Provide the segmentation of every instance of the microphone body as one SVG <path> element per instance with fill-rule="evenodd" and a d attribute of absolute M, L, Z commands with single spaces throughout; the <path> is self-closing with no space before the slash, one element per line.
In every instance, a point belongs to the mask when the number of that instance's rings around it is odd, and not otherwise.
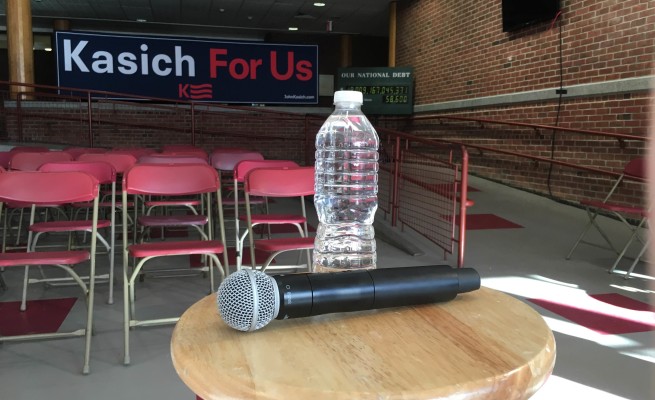
<path fill-rule="evenodd" d="M 244 269 L 228 276 L 221 284 L 217 292 L 218 309 L 222 319 L 231 327 L 244 331 L 251 331 L 262 328 L 273 319 L 295 318 L 339 312 L 346 312 L 413 305 L 452 300 L 460 293 L 476 290 L 480 287 L 480 276 L 474 269 L 468 268 L 455 269 L 445 265 L 432 266 L 406 267 L 326 273 L 304 273 L 269 276 L 262 272 Z"/>
<path fill-rule="evenodd" d="M 280 300 L 279 311 L 275 319 L 304 317 L 329 313 L 358 311 L 429 303 L 452 300 L 460 293 L 477 289 L 480 285 L 480 277 L 474 269 L 454 269 L 447 265 L 377 269 L 315 274 L 294 274 L 273 276 L 277 284 Z"/>

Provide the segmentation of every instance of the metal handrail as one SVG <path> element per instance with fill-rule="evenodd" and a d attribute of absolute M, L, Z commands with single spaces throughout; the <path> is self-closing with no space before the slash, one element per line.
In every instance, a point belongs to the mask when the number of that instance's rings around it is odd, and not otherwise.
<path fill-rule="evenodd" d="M 462 142 L 449 139 L 444 139 L 423 137 L 412 135 L 404 134 L 418 142 L 426 144 L 437 142 L 448 144 L 454 144 L 466 147 L 470 149 L 474 149 L 507 155 L 516 156 L 516 157 L 529 159 L 535 161 L 539 161 L 594 173 L 601 175 L 605 175 L 617 178 L 622 174 L 619 172 L 610 171 L 572 163 L 544 157 L 536 156 L 512 151 L 493 148 L 491 147 Z M 376 128 L 381 132 L 387 132 L 395 135 L 404 133 L 402 132 L 387 128 Z M 636 177 L 626 177 L 626 179 L 642 182 L 646 181 Z"/>
<path fill-rule="evenodd" d="M 389 117 L 381 118 L 380 121 L 398 121 L 417 120 L 428 120 L 432 119 L 461 121 L 470 122 L 474 122 L 482 124 L 493 124 L 531 128 L 536 130 L 539 129 L 581 134 L 598 136 L 612 138 L 619 140 L 629 140 L 648 141 L 651 139 L 647 136 L 643 136 L 588 130 L 558 126 L 519 122 L 467 117 L 452 115 L 418 115 L 407 118 L 397 117 Z"/>

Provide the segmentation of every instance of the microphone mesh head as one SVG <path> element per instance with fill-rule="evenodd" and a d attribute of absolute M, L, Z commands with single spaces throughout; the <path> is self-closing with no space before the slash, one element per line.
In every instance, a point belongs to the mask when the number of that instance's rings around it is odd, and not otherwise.
<path fill-rule="evenodd" d="M 276 317 L 279 309 L 279 295 L 277 285 L 273 278 L 262 272 L 249 269 L 243 269 L 228 276 L 220 285 L 217 292 L 218 311 L 222 319 L 232 328 L 243 331 L 253 331 L 263 327 Z"/>

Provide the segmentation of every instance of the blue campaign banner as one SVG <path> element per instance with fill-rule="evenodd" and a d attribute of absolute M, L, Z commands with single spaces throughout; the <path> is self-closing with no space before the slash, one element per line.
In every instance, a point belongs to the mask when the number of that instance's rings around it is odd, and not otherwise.
<path fill-rule="evenodd" d="M 92 90 L 106 91 L 179 100 L 208 101 L 226 103 L 292 104 L 316 104 L 318 100 L 318 48 L 314 45 L 299 45 L 210 40 L 147 36 L 135 36 L 74 32 L 56 32 L 57 72 L 59 86 Z"/>

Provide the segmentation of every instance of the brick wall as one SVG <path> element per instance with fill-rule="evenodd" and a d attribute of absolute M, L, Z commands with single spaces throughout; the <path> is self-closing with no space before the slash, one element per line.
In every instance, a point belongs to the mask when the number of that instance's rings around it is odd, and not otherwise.
<path fill-rule="evenodd" d="M 501 0 L 443 1 L 415 0 L 399 2 L 397 53 L 397 65 L 406 65 L 415 67 L 416 90 L 415 95 L 416 104 L 421 104 L 555 87 L 559 85 L 559 23 L 562 29 L 563 79 L 565 85 L 570 85 L 651 75 L 655 48 L 655 3 L 650 0 L 561 0 L 562 14 L 551 30 L 550 21 L 512 33 L 502 32 Z"/>
<path fill-rule="evenodd" d="M 290 159 L 302 164 L 313 163 L 313 146 L 314 135 L 324 117 L 306 120 L 303 115 L 281 114 L 228 110 L 206 106 L 199 106 L 192 115 L 188 106 L 169 106 L 146 104 L 93 103 L 90 128 L 86 104 L 38 101 L 26 104 L 20 111 L 13 105 L 6 107 L 3 116 L 6 122 L 7 133 L 6 140 L 12 142 L 41 143 L 64 146 L 90 146 L 89 128 L 92 136 L 93 146 L 109 148 L 122 147 L 144 147 L 159 148 L 165 144 L 195 144 L 208 152 L 217 147 L 242 147 L 261 152 L 268 159 Z"/>
<path fill-rule="evenodd" d="M 648 0 L 561 0 L 562 13 L 557 22 L 545 22 L 513 32 L 502 32 L 501 1 L 413 0 L 398 3 L 397 65 L 415 67 L 415 106 L 436 105 L 431 115 L 452 115 L 550 125 L 639 136 L 647 136 L 649 94 L 642 86 L 635 89 L 625 83 L 648 77 L 655 71 L 655 2 Z M 472 144 L 477 144 L 616 171 L 630 158 L 644 154 L 645 142 L 638 140 L 619 141 L 601 136 L 559 133 L 554 136 L 547 130 L 519 129 L 487 124 L 482 129 L 472 124 L 446 129 L 437 122 L 411 121 L 388 124 L 418 134 L 450 138 Z M 548 164 L 494 153 L 472 151 L 471 169 L 474 173 L 540 193 L 550 193 L 566 200 L 576 201 L 583 197 L 600 197 L 608 188 L 609 178 L 573 169 L 556 167 L 551 171 Z M 579 85 L 586 87 L 611 81 L 618 83 L 616 92 L 564 95 L 560 106 L 555 91 L 562 84 L 564 88 Z M 517 94 L 536 91 L 552 95 L 525 102 L 513 101 Z M 644 192 L 635 188 L 627 191 L 625 202 L 641 201 Z M 457 100 L 466 105 L 477 99 L 490 99 L 487 106 L 457 107 Z M 560 60 L 560 27 L 561 31 L 561 65 Z"/>

